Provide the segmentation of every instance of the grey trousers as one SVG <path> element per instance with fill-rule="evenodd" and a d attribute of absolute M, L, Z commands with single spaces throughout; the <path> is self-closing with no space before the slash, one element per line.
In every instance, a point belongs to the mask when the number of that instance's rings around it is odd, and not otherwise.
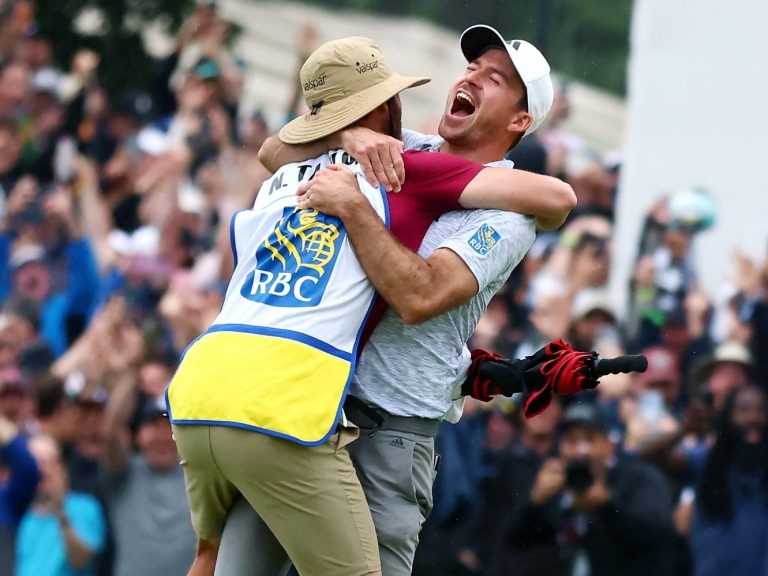
<path fill-rule="evenodd" d="M 356 469 L 372 514 L 379 545 L 383 576 L 410 576 L 421 526 L 433 508 L 432 487 L 436 473 L 435 438 L 391 430 L 380 430 L 369 437 L 369 430 L 361 429 L 360 437 L 347 447 Z M 229 515 L 223 536 L 215 576 L 284 576 L 290 565 L 289 559 L 267 527 L 242 497 Z"/>

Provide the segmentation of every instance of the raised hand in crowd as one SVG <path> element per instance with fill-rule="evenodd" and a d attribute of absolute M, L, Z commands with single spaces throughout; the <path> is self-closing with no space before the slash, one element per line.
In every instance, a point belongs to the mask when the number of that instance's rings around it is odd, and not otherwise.
<path fill-rule="evenodd" d="M 47 194 L 43 201 L 43 209 L 49 223 L 57 227 L 66 237 L 71 239 L 79 237 L 81 234 L 80 219 L 77 217 L 72 196 L 70 191 L 66 185 L 62 184 L 56 184 L 51 192 Z"/>
<path fill-rule="evenodd" d="M 603 286 L 607 283 L 610 264 L 612 224 L 606 218 L 599 216 L 581 216 L 569 223 L 563 230 L 558 245 L 542 271 L 567 283 L 569 291 L 573 295 L 580 290 L 588 287 L 595 288 Z"/>
<path fill-rule="evenodd" d="M 543 463 L 539 471 L 531 488 L 530 495 L 531 502 L 535 505 L 539 505 L 548 501 L 561 492 L 565 485 L 565 463 L 559 458 L 550 458 Z"/>
<path fill-rule="evenodd" d="M 762 269 L 742 250 L 736 249 L 733 253 L 733 259 L 735 267 L 731 281 L 740 294 L 748 299 L 759 298 L 764 296 L 766 288 L 766 269 L 765 264 L 768 264 L 768 258 Z"/>
<path fill-rule="evenodd" d="M 98 54 L 91 50 L 80 50 L 73 56 L 71 68 L 72 72 L 84 85 L 93 80 L 100 64 L 100 58 Z"/>
<path fill-rule="evenodd" d="M 2 231 L 7 232 L 22 233 L 24 229 L 35 223 L 41 216 L 39 208 L 36 204 L 38 197 L 38 185 L 36 179 L 32 176 L 24 176 L 18 180 L 14 186 L 10 191 L 2 220 Z"/>
<path fill-rule="evenodd" d="M 90 239 L 101 272 L 107 271 L 114 261 L 114 253 L 108 242 L 108 235 L 114 224 L 111 213 L 100 190 L 98 167 L 92 160 L 83 156 L 77 156 L 74 160 L 73 165 L 75 176 L 73 187 L 77 191 L 83 234 Z"/>
<path fill-rule="evenodd" d="M 193 278 L 187 274 L 179 274 L 172 281 L 167 292 L 163 297 L 159 305 L 159 312 L 170 327 L 175 349 L 182 350 L 213 320 L 220 310 L 222 295 L 214 290 L 204 289 L 196 285 Z"/>
<path fill-rule="evenodd" d="M 684 301 L 685 314 L 688 333 L 692 339 L 704 337 L 709 329 L 709 323 L 712 312 L 712 304 L 709 298 L 702 288 L 696 286 L 687 294 Z"/>
<path fill-rule="evenodd" d="M 86 378 L 102 383 L 110 390 L 114 385 L 115 377 L 135 371 L 145 350 L 141 331 L 129 320 L 124 300 L 118 296 L 114 296 L 103 306 L 77 341 L 57 360 L 52 369 L 52 373 L 63 379 L 76 372 L 82 372 Z"/>

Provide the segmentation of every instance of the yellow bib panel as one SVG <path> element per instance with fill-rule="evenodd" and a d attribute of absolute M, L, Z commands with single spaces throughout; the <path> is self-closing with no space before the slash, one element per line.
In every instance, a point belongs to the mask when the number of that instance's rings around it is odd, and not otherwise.
<path fill-rule="evenodd" d="M 185 381 L 185 387 L 200 392 L 180 404 L 173 413 L 174 421 L 204 421 L 209 424 L 241 423 L 262 431 L 307 442 L 323 438 L 337 420 L 337 407 L 351 373 L 351 363 L 303 343 L 285 338 L 239 332 L 220 331 L 206 333 L 187 352 L 174 380 Z M 174 394 L 178 387 L 170 386 L 169 397 L 172 406 L 177 404 Z M 228 359 L 226 366 L 209 360 L 216 357 Z M 300 383 L 314 383 L 310 389 Z M 213 393 L 205 393 L 211 389 L 214 383 Z"/>

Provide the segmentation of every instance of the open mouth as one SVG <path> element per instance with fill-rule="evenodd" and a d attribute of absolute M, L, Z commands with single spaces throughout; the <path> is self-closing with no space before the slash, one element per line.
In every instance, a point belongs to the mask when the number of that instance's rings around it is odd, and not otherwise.
<path fill-rule="evenodd" d="M 459 117 L 467 117 L 472 115 L 475 111 L 476 107 L 474 101 L 470 95 L 462 91 L 458 91 L 451 107 L 450 113 L 454 116 Z"/>

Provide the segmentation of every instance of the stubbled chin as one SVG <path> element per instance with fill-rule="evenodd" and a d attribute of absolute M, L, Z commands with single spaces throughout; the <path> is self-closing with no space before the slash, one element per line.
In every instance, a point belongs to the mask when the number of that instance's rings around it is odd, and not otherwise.
<path fill-rule="evenodd" d="M 448 113 L 443 116 L 443 127 L 453 132 L 458 131 L 462 131 L 468 129 L 471 125 L 474 115 L 460 116 Z"/>

